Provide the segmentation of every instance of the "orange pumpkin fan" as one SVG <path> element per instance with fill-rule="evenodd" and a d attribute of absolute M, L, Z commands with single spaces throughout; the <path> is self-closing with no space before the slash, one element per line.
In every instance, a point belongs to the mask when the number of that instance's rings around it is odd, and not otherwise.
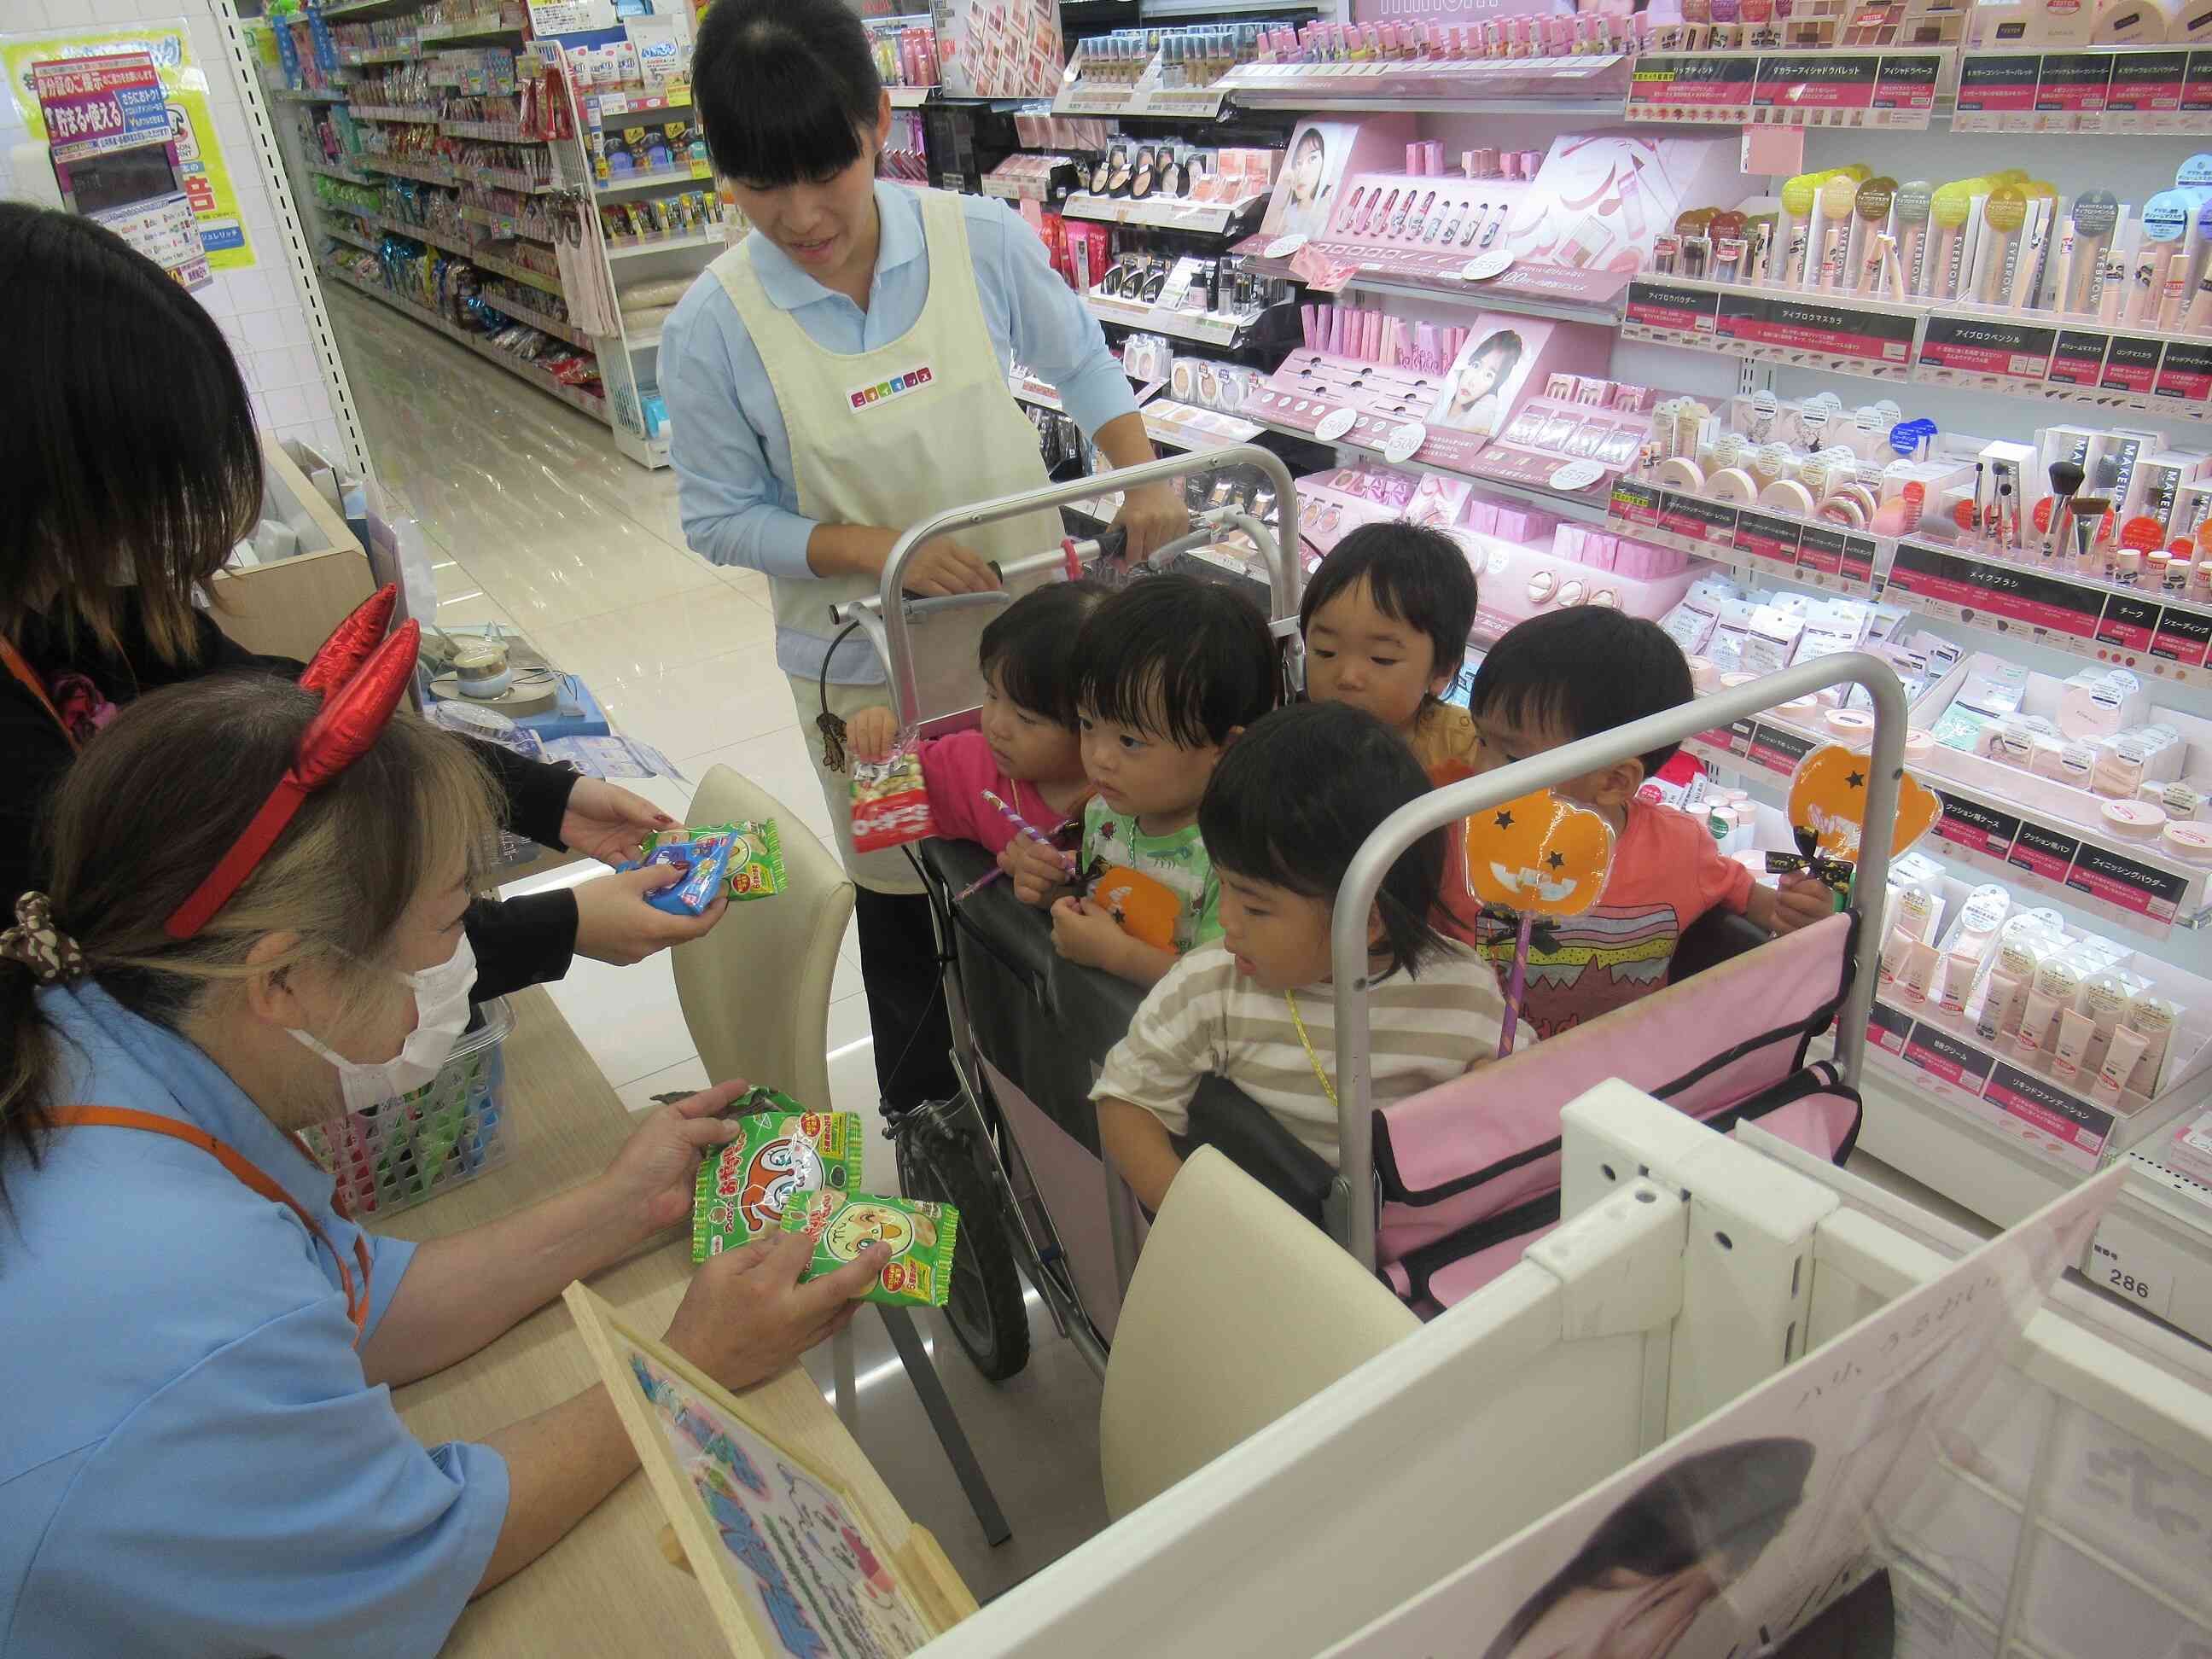
<path fill-rule="evenodd" d="M 1614 854 L 1614 832 L 1609 822 L 1597 811 L 1560 799 L 1547 789 L 1532 793 L 1468 818 L 1464 830 L 1467 879 L 1471 892 L 1487 905 L 1501 906 L 1518 915 L 1518 937 L 1506 992 L 1506 1010 L 1498 1052 L 1500 1058 L 1511 1049 L 1524 984 L 1536 917 L 1580 915 L 1599 902 Z"/>

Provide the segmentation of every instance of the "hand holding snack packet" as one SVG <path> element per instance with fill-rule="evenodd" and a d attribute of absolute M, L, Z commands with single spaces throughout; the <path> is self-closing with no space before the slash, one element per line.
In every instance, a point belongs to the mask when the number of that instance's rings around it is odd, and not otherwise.
<path fill-rule="evenodd" d="M 885 759 L 870 761 L 855 758 L 853 768 L 851 823 L 854 848 L 863 854 L 928 838 L 935 832 L 916 741 L 910 737 L 902 739 Z"/>
<path fill-rule="evenodd" d="M 719 883 L 733 902 L 770 896 L 784 890 L 786 878 L 779 834 L 774 820 L 732 822 L 657 832 L 647 838 L 641 863 L 675 862 L 690 867 L 705 856 L 715 856 L 723 872 Z M 624 865 L 623 870 L 636 868 L 638 865 Z M 689 879 L 679 886 L 689 889 Z"/>
<path fill-rule="evenodd" d="M 695 1264 L 778 1230 L 787 1206 L 798 1194 L 824 1188 L 839 1193 L 856 1188 L 861 1177 L 862 1146 L 860 1117 L 853 1113 L 811 1113 L 782 1092 L 757 1087 L 735 1106 L 764 1108 L 737 1117 L 741 1136 L 712 1152 L 699 1166 L 693 1215 L 692 1257 Z"/>
<path fill-rule="evenodd" d="M 944 1306 L 950 1295 L 959 1212 L 950 1205 L 901 1198 L 823 1190 L 808 1194 L 787 1207 L 781 1224 L 787 1233 L 805 1233 L 814 1238 L 814 1256 L 804 1280 L 835 1273 L 858 1258 L 864 1245 L 872 1246 L 870 1255 L 884 1255 L 874 1287 L 863 1293 L 863 1299 L 891 1305 Z"/>

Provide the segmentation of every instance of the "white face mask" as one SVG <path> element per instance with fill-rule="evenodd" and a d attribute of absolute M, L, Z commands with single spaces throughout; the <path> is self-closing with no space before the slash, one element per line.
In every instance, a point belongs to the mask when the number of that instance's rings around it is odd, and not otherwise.
<path fill-rule="evenodd" d="M 343 1058 L 303 1030 L 290 1029 L 291 1036 L 335 1067 L 339 1073 L 345 1109 L 357 1113 L 416 1091 L 435 1079 L 470 1018 L 469 993 L 477 977 L 477 963 L 465 933 L 447 962 L 418 973 L 393 973 L 413 991 L 416 1023 L 395 1057 L 380 1063 L 361 1063 Z"/>

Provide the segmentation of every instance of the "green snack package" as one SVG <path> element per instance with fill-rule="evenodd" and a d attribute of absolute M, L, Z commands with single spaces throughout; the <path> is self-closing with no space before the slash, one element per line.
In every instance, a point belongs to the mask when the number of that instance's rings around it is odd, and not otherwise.
<path fill-rule="evenodd" d="M 814 1255 L 804 1279 L 813 1279 L 856 1260 L 861 1243 L 872 1240 L 889 1255 L 864 1299 L 891 1305 L 944 1306 L 950 1294 L 958 1223 L 957 1209 L 947 1204 L 823 1189 L 808 1194 L 785 1208 L 781 1225 L 786 1232 L 807 1232 L 815 1241 Z"/>
<path fill-rule="evenodd" d="M 744 1133 L 703 1159 L 696 1178 L 692 1235 L 692 1260 L 696 1264 L 776 1230 L 794 1195 L 813 1190 L 849 1191 L 859 1185 L 862 1166 L 861 1127 L 857 1113 L 811 1113 L 780 1091 L 757 1088 L 739 1103 L 757 1109 L 738 1118 Z"/>
<path fill-rule="evenodd" d="M 732 902 L 772 896 L 785 890 L 787 880 L 779 832 L 774 819 L 690 826 L 678 830 L 655 832 L 645 840 L 643 857 L 647 859 L 659 847 L 685 843 L 708 836 L 726 836 L 732 841 L 727 861 L 727 892 Z M 794 1103 L 790 1109 L 804 1110 Z"/>

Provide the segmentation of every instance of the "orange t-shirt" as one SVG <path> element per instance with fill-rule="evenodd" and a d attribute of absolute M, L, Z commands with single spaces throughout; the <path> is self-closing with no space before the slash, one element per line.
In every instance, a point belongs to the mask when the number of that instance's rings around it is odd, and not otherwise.
<path fill-rule="evenodd" d="M 1703 821 L 1678 810 L 1638 799 L 1629 803 L 1627 829 L 1617 841 L 1613 866 L 1599 903 L 1581 915 L 1555 921 L 1538 918 L 1524 981 L 1522 1016 L 1547 1038 L 1662 988 L 1681 933 L 1717 905 L 1743 912 L 1753 878 L 1747 866 L 1722 854 Z M 1455 851 L 1447 861 L 1446 905 L 1453 933 L 1492 962 L 1503 988 L 1509 983 L 1518 927 L 1501 918 L 1483 916 L 1464 879 L 1464 838 L 1455 837 Z"/>

